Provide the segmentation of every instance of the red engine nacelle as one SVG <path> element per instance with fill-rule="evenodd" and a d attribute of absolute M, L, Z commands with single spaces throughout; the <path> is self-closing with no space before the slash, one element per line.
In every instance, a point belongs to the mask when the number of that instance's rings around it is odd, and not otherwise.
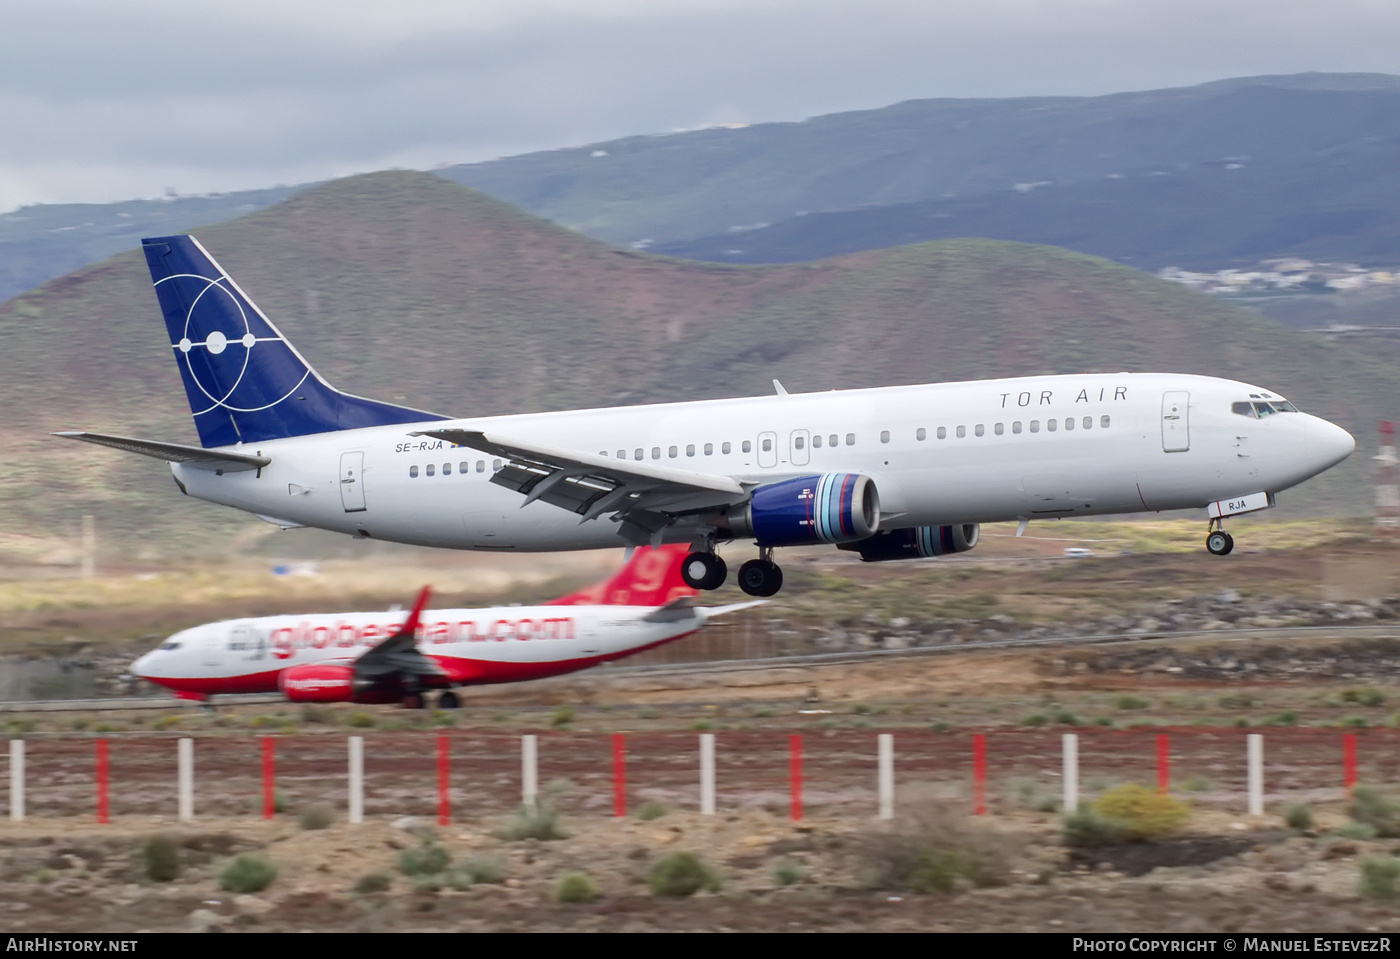
<path fill-rule="evenodd" d="M 353 701 L 356 697 L 354 668 L 350 666 L 308 664 L 285 669 L 279 676 L 279 689 L 290 702 L 324 703 Z"/>

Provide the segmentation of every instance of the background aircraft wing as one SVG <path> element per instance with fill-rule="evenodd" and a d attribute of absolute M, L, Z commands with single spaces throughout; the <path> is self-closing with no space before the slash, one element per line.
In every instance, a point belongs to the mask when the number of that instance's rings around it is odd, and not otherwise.
<path fill-rule="evenodd" d="M 401 629 L 360 656 L 353 664 L 357 681 L 366 680 L 376 685 L 381 685 L 397 678 L 401 685 L 430 687 L 450 684 L 451 678 L 435 660 L 425 655 L 416 648 L 416 636 L 422 611 L 426 604 L 430 591 L 426 586 L 421 592 L 409 617 Z"/>
<path fill-rule="evenodd" d="M 637 544 L 648 542 L 678 514 L 712 509 L 744 502 L 750 493 L 747 486 L 730 478 L 518 442 L 499 435 L 463 429 L 437 429 L 414 432 L 503 457 L 508 463 L 491 477 L 491 482 L 526 495 L 523 506 L 537 500 L 578 513 L 584 522 L 607 513 L 622 514 L 624 539 Z"/>

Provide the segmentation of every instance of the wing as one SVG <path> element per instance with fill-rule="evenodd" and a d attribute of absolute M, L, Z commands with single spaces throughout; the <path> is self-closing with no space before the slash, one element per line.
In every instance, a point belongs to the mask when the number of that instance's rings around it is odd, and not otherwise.
<path fill-rule="evenodd" d="M 402 686 L 435 686 L 450 685 L 451 678 L 436 661 L 420 652 L 416 646 L 416 636 L 422 612 L 431 590 L 424 586 L 410 615 L 399 631 L 381 642 L 358 658 L 353 664 L 357 681 L 364 680 L 376 685 L 387 685 L 393 681 Z"/>
<path fill-rule="evenodd" d="M 509 462 L 491 477 L 491 482 L 526 495 L 522 506 L 538 500 L 580 514 L 582 523 L 608 513 L 619 514 L 622 537 L 637 545 L 659 542 L 660 532 L 680 515 L 711 511 L 747 501 L 750 486 L 729 478 L 517 442 L 503 436 L 464 429 L 436 429 L 412 434 L 429 436 L 504 458 Z"/>
<path fill-rule="evenodd" d="M 186 445 L 120 437 L 90 432 L 68 431 L 51 434 L 57 436 L 101 445 L 124 451 L 137 453 L 170 462 L 184 463 L 196 468 L 213 471 L 228 472 L 246 471 L 259 469 L 270 464 L 271 459 L 265 456 L 206 449 Z"/>

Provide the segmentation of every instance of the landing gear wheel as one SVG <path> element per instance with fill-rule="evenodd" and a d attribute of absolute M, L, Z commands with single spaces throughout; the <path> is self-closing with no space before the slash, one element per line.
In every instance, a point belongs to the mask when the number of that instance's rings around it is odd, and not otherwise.
<path fill-rule="evenodd" d="M 450 691 L 445 691 L 439 696 L 437 705 L 439 709 L 450 710 L 459 708 L 459 700 L 456 694 Z"/>
<path fill-rule="evenodd" d="M 1218 530 L 1209 535 L 1206 543 L 1208 551 L 1214 555 L 1227 555 L 1232 551 L 1234 544 L 1233 537 L 1222 530 Z"/>
<path fill-rule="evenodd" d="M 756 559 L 743 563 L 738 574 L 738 581 L 741 589 L 748 595 L 759 597 L 767 597 L 775 594 L 782 588 L 783 576 L 780 568 L 770 560 Z"/>
<path fill-rule="evenodd" d="M 414 692 L 412 693 L 406 693 L 401 700 L 401 706 L 406 709 L 418 710 L 424 708 L 424 698 L 421 693 Z"/>
<path fill-rule="evenodd" d="M 683 564 L 681 572 L 682 578 L 686 585 L 694 589 L 705 590 L 713 590 L 722 585 L 727 577 L 727 566 L 721 558 L 712 553 L 696 551 L 689 554 Z"/>

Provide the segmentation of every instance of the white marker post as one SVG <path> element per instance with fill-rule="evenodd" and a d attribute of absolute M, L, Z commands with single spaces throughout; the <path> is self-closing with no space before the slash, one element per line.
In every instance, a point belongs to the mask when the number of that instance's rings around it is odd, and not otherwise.
<path fill-rule="evenodd" d="M 363 763 L 363 736 L 351 736 L 348 742 L 348 784 L 349 788 L 348 805 L 348 821 L 352 824 L 361 824 L 363 819 L 364 778 Z"/>
<path fill-rule="evenodd" d="M 715 735 L 710 733 L 705 733 L 700 735 L 701 811 L 702 815 L 715 815 Z"/>
<path fill-rule="evenodd" d="M 1062 764 L 1063 808 L 1066 813 L 1073 813 L 1077 811 L 1079 790 L 1077 734 L 1069 733 L 1062 735 Z"/>
<path fill-rule="evenodd" d="M 525 807 L 533 810 L 536 806 L 538 790 L 537 769 L 537 736 L 532 734 L 522 736 L 522 800 Z"/>
<path fill-rule="evenodd" d="M 1249 734 L 1247 738 L 1248 762 L 1248 811 L 1250 816 L 1263 816 L 1263 738 L 1261 734 Z"/>
<path fill-rule="evenodd" d="M 878 734 L 878 794 L 880 819 L 891 819 L 893 815 L 894 798 L 893 749 L 893 734 Z"/>
<path fill-rule="evenodd" d="M 25 811 L 24 783 L 25 777 L 25 741 L 21 739 L 11 739 L 10 744 L 10 783 L 11 789 L 10 816 L 11 820 L 19 821 L 24 819 Z"/>
<path fill-rule="evenodd" d="M 178 771 L 177 775 L 178 793 L 178 819 L 182 822 L 190 822 L 194 820 L 193 807 L 193 738 L 179 738 L 178 743 Z"/>

